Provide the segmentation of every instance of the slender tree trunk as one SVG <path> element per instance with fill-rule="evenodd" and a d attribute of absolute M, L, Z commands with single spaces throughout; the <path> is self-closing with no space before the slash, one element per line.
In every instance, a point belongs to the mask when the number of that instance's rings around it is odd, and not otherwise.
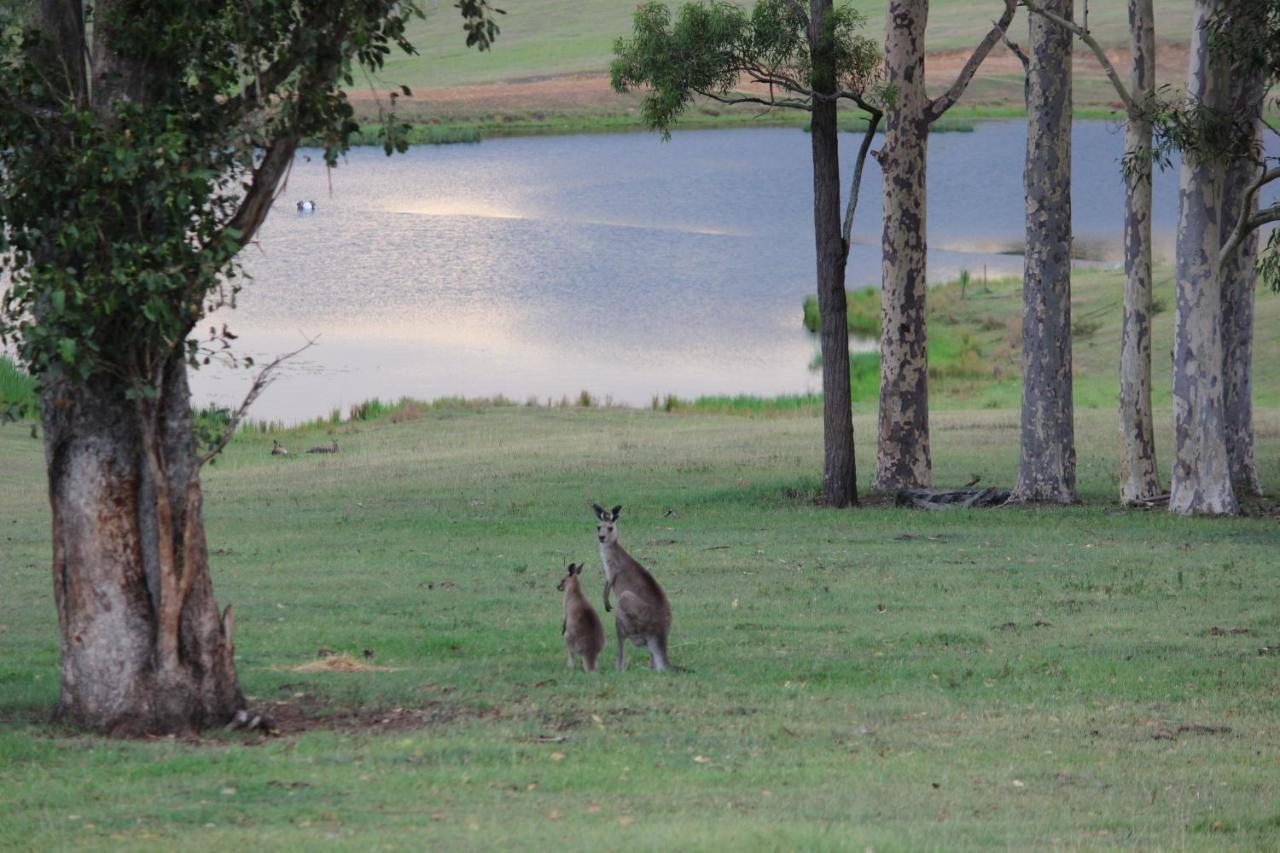
<path fill-rule="evenodd" d="M 1024 176 L 1027 216 L 1022 353 L 1023 370 L 1020 467 L 1012 501 L 1076 502 L 1072 383 L 1070 279 L 1071 271 L 1071 33 L 1038 15 L 1030 15 L 1028 143 Z M 1070 21 L 1072 15 L 1072 0 L 1045 1 L 1044 7 Z"/>
<path fill-rule="evenodd" d="M 1125 125 L 1125 151 L 1136 167 L 1126 173 L 1126 198 L 1124 235 L 1126 276 L 1122 325 L 1120 377 L 1121 502 L 1128 505 L 1162 494 L 1156 456 L 1151 395 L 1151 349 L 1153 288 L 1151 223 L 1152 207 L 1152 123 L 1146 116 L 1130 115 Z M 1144 108 L 1155 91 L 1155 48 L 1152 0 L 1128 0 L 1132 63 L 1129 92 L 1133 100 Z"/>
<path fill-rule="evenodd" d="M 877 465 L 874 488 L 885 491 L 932 486 L 929 433 L 926 304 L 926 170 L 930 104 L 924 86 L 924 39 L 928 9 L 927 0 L 890 0 L 886 17 L 885 67 L 887 84 L 895 90 L 894 106 L 887 112 L 884 142 L 879 157 L 883 180 L 881 380 L 880 384 Z"/>
<path fill-rule="evenodd" d="M 1237 507 L 1231 483 L 1226 441 L 1223 384 L 1222 293 L 1218 257 L 1222 244 L 1221 234 L 1224 169 L 1218 160 L 1186 153 L 1180 172 L 1179 215 L 1176 249 L 1177 302 L 1173 362 L 1173 391 L 1176 453 L 1172 474 L 1170 511 L 1181 514 L 1235 514 Z M 1213 56 L 1206 27 L 1208 20 L 1222 9 L 1222 0 L 1196 0 L 1191 42 L 1187 90 L 1188 99 L 1215 111 L 1227 107 L 1224 63 Z"/>
<path fill-rule="evenodd" d="M 850 381 L 845 270 L 846 249 L 841 229 L 840 180 L 835 98 L 814 98 L 810 133 L 814 176 L 814 216 L 824 400 L 824 450 L 823 499 L 828 506 L 845 507 L 857 502 Z M 836 87 L 830 37 L 825 31 L 832 6 L 831 0 L 812 0 L 810 23 L 811 54 L 814 58 L 814 87 L 819 92 L 833 94 Z"/>
<path fill-rule="evenodd" d="M 53 582 L 61 639 L 61 688 L 57 717 L 109 734 L 173 733 L 193 731 L 224 722 L 244 706 L 234 667 L 229 614 L 219 614 L 211 591 L 185 368 L 178 357 L 168 369 L 153 445 L 165 482 L 155 481 L 136 402 L 126 399 L 124 386 L 107 378 L 84 384 L 46 375 L 42 403 L 53 528 Z M 172 654 L 166 654 L 162 615 L 170 610 L 177 613 Z M 166 577 L 161 555 L 166 549 L 176 557 L 177 577 Z"/>
<path fill-rule="evenodd" d="M 1226 443 L 1232 484 L 1237 498 L 1263 495 L 1254 454 L 1251 372 L 1258 234 L 1255 229 L 1247 235 L 1233 254 L 1223 260 L 1221 271 L 1222 301 L 1222 330 L 1224 353 L 1224 403 Z M 1230 83 L 1231 114 L 1251 125 L 1255 144 L 1261 146 L 1261 107 L 1264 91 L 1261 75 L 1232 73 Z M 1224 184 L 1222 234 L 1225 243 L 1240 214 L 1246 189 L 1257 176 L 1257 166 L 1247 159 L 1236 159 L 1227 166 Z"/>

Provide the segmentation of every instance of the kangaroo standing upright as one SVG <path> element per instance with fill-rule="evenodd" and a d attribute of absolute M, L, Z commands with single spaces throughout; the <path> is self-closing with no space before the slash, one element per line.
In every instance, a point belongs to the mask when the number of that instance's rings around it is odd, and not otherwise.
<path fill-rule="evenodd" d="M 651 667 L 664 671 L 671 668 L 667 658 L 667 642 L 671 619 L 670 605 L 661 587 L 649 572 L 619 545 L 617 524 L 621 505 L 607 511 L 597 504 L 592 505 L 598 520 L 597 535 L 605 574 L 604 601 L 605 611 L 611 611 L 609 596 L 612 590 L 617 596 L 616 624 L 618 641 L 618 669 L 625 668 L 625 642 L 629 637 L 636 646 L 647 646 L 651 655 Z"/>
<path fill-rule="evenodd" d="M 584 566 L 571 564 L 567 568 L 567 573 L 557 586 L 557 590 L 564 592 L 564 620 L 562 624 L 562 633 L 568 652 L 568 668 L 573 669 L 577 659 L 581 659 L 584 671 L 594 672 L 598 656 L 605 644 L 604 630 L 601 621 L 582 593 L 578 578 Z"/>

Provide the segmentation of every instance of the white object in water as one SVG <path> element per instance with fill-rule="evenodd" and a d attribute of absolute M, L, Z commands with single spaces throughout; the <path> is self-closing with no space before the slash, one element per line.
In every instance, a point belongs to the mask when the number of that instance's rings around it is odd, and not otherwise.
<path fill-rule="evenodd" d="M 300 215 L 310 215 L 315 212 L 316 206 L 314 200 L 302 200 L 297 202 L 297 210 Z"/>

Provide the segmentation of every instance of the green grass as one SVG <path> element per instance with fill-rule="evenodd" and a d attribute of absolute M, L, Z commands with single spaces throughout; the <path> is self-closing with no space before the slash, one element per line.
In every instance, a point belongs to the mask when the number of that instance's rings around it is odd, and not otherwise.
<path fill-rule="evenodd" d="M 927 302 L 931 408 L 939 409 L 1015 409 L 1020 402 L 1022 286 L 1018 278 L 985 282 L 971 280 L 963 291 L 958 281 L 930 288 Z M 1072 279 L 1074 398 L 1078 409 L 1112 409 L 1118 397 L 1118 373 L 1123 292 L 1122 270 L 1076 270 Z M 1255 296 L 1254 387 L 1256 405 L 1280 406 L 1280 294 L 1261 288 Z M 1157 311 L 1153 336 L 1153 402 L 1162 408 L 1171 404 L 1171 374 L 1157 359 L 1172 348 L 1174 286 L 1172 269 L 1157 268 L 1154 294 Z M 852 397 L 859 411 L 872 412 L 879 395 L 879 360 L 876 354 L 861 353 L 850 356 Z M 880 336 L 880 291 L 870 288 L 848 292 L 850 332 L 866 337 Z M 819 322 L 816 299 L 807 296 L 802 306 L 803 327 L 815 332 Z"/>
<path fill-rule="evenodd" d="M 409 35 L 419 52 L 416 56 L 391 55 L 381 76 L 386 81 L 421 88 L 531 79 L 573 73 L 604 72 L 612 58 L 613 40 L 631 33 L 635 3 L 630 0 L 528 0 L 506 6 L 507 14 L 498 19 L 502 31 L 493 49 L 482 54 L 464 47 L 460 19 L 449 3 L 432 3 L 427 20 L 413 25 Z M 934 0 L 930 5 L 926 46 L 929 51 L 969 50 L 984 37 L 1001 6 L 993 0 Z M 1127 23 L 1123 4 L 1092 4 L 1089 16 L 1090 31 L 1109 48 L 1127 44 Z M 1156 29 L 1161 40 L 1183 41 L 1191 29 L 1191 7 L 1173 0 L 1156 0 Z M 879 40 L 884 32 L 884 3 L 880 0 L 854 0 L 853 5 L 868 16 L 865 32 Z M 1021 11 L 1013 26 L 1016 40 L 1026 43 L 1026 13 Z"/>
<path fill-rule="evenodd" d="M 817 508 L 822 424 L 818 416 L 750 417 L 595 408 L 442 404 L 397 421 L 391 404 L 364 421 L 239 436 L 203 481 L 216 592 L 236 607 L 238 669 L 255 707 L 286 701 L 331 716 L 362 708 L 370 725 L 266 740 L 216 734 L 203 741 L 109 741 L 41 724 L 57 693 L 57 631 L 48 575 L 49 527 L 41 445 L 21 430 L 0 428 L 0 578 L 0 801 L 0 847 L 48 849 L 545 849 L 974 849 L 978 848 L 1269 849 L 1280 845 L 1276 648 L 1280 645 L 1280 593 L 1273 578 L 1280 533 L 1273 518 L 1188 520 L 1115 508 L 1116 458 L 1112 412 L 1083 410 L 1078 419 L 1082 506 L 934 514 L 876 506 L 845 512 Z M 596 561 L 589 500 L 623 504 L 622 540 L 664 583 L 674 604 L 673 660 L 693 671 L 662 676 L 636 666 L 589 675 L 565 671 L 556 584 L 566 559 Z M 1017 455 L 1014 412 L 937 412 L 933 453 L 939 483 L 1011 484 Z M 368 647 L 391 672 L 297 673 L 321 646 L 357 654 Z M 1258 411 L 1258 455 L 1266 483 L 1280 479 L 1280 408 Z M 271 438 L 306 447 L 334 436 L 344 448 L 337 457 L 271 458 Z M 872 418 L 856 418 L 862 480 L 873 470 Z M 421 710 L 421 724 L 388 732 L 375 721 L 399 716 Z M 1162 460 L 1169 460 L 1167 406 L 1159 420 Z"/>
<path fill-rule="evenodd" d="M 503 31 L 493 49 L 482 54 L 464 47 L 456 11 L 447 3 L 432 5 L 427 21 L 414 24 L 409 35 L 419 53 L 409 57 L 393 54 L 379 78 L 361 80 L 354 90 L 393 88 L 406 83 L 424 97 L 399 99 L 399 115 L 424 130 L 414 130 L 423 143 L 475 140 L 454 135 L 498 136 L 642 131 L 638 94 L 634 93 L 581 105 L 559 98 L 522 102 L 520 93 L 511 93 L 504 102 L 487 95 L 474 103 L 431 99 L 431 88 L 526 82 L 577 74 L 603 74 L 608 68 L 616 38 L 630 35 L 635 4 L 629 0 L 589 0 L 586 4 L 556 0 L 525 0 L 499 19 Z M 971 129 L 977 119 L 1023 117 L 1024 74 L 995 71 L 979 74 L 961 102 L 933 127 L 934 132 Z M 992 0 L 936 0 L 931 5 L 926 47 L 930 52 L 970 50 L 986 33 L 1000 6 Z M 681 119 L 677 128 L 805 125 L 807 116 L 782 109 L 761 117 L 757 105 L 731 107 L 698 98 Z M 1114 91 L 1089 58 L 1078 60 L 1073 111 L 1078 118 L 1121 118 Z M 1127 26 L 1123 5 L 1094 6 L 1089 13 L 1089 29 L 1109 48 L 1127 45 Z M 1190 31 L 1190 7 L 1170 0 L 1157 0 L 1156 27 L 1161 43 L 1184 44 Z M 876 41 L 882 37 L 884 4 L 879 0 L 854 0 L 854 5 L 868 16 L 865 32 Z M 372 122 L 377 103 L 361 98 L 354 103 L 362 121 Z M 947 75 L 936 74 L 929 79 L 930 90 L 936 95 L 952 82 Z M 1025 12 L 1012 25 L 1015 40 L 1026 41 Z M 381 144 L 372 130 L 359 135 L 356 144 Z M 1158 82 L 1179 85 L 1180 79 L 1162 79 Z"/>
<path fill-rule="evenodd" d="M 36 382 L 32 377 L 16 365 L 9 357 L 0 356 L 0 417 L 20 418 L 34 416 L 36 412 Z"/>

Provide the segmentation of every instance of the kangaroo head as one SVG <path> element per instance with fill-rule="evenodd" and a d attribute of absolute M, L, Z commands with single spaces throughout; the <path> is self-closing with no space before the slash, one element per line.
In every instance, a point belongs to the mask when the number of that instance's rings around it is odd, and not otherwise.
<path fill-rule="evenodd" d="M 598 520 L 597 529 L 597 539 L 601 544 L 610 545 L 616 542 L 618 533 L 617 522 L 622 506 L 618 505 L 607 511 L 598 504 L 592 504 Z"/>
<path fill-rule="evenodd" d="M 556 587 L 558 591 L 565 591 L 571 580 L 573 581 L 573 587 L 577 585 L 576 577 L 581 574 L 584 565 L 570 563 L 566 570 L 566 574 Z"/>

